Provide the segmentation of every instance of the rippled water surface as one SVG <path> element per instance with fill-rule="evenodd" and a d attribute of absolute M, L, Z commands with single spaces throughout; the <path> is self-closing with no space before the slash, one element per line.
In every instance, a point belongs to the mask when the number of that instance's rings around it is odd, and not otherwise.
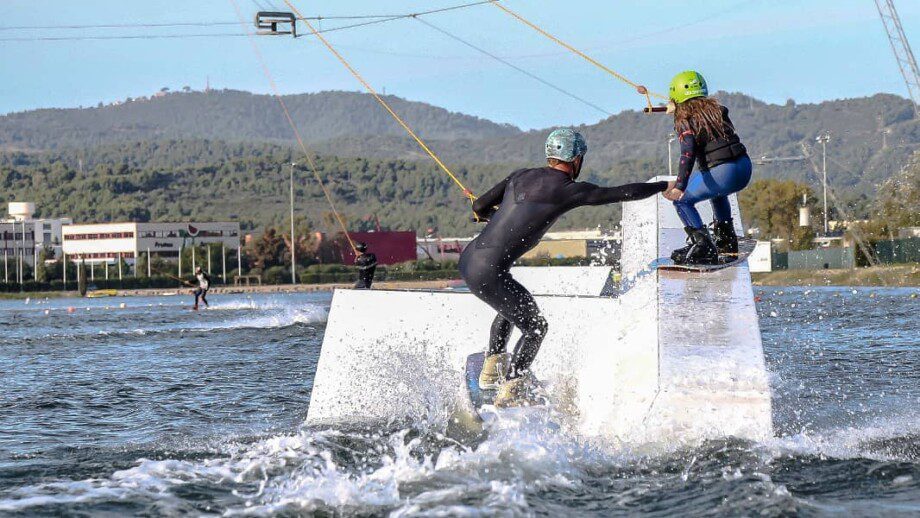
<path fill-rule="evenodd" d="M 775 438 L 762 444 L 730 439 L 664 450 L 632 445 L 614 448 L 571 436 L 541 417 L 496 422 L 486 441 L 460 445 L 424 423 L 409 429 L 313 429 L 301 426 L 307 411 L 330 295 L 213 296 L 211 310 L 195 313 L 182 307 L 189 301 L 174 297 L 0 302 L 0 514 L 45 515 L 319 514 L 324 515 L 562 515 L 697 514 L 920 515 L 920 300 L 915 289 L 760 289 L 759 313 L 774 395 Z"/>

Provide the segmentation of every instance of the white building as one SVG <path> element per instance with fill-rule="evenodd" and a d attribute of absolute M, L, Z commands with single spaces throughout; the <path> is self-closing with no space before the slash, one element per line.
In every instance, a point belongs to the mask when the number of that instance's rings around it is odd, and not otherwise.
<path fill-rule="evenodd" d="M 120 258 L 129 264 L 133 264 L 138 256 L 148 253 L 155 256 L 177 261 L 182 248 L 210 244 L 221 244 L 235 254 L 240 244 L 240 227 L 238 222 L 207 222 L 143 223 L 127 222 L 121 223 L 87 224 L 70 225 L 63 227 L 63 250 L 69 260 L 82 261 L 89 263 L 115 263 Z"/>
<path fill-rule="evenodd" d="M 72 223 L 71 218 L 34 218 L 35 204 L 31 202 L 10 202 L 8 206 L 9 217 L 0 221 L 0 270 L 4 282 L 19 281 L 22 271 L 20 263 L 34 267 L 36 261 L 42 248 L 48 247 L 59 257 L 61 253 L 62 237 L 62 227 Z"/>

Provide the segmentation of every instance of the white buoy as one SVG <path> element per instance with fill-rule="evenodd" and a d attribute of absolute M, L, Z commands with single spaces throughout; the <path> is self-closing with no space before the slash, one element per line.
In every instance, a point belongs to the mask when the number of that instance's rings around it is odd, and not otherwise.
<path fill-rule="evenodd" d="M 30 304 L 31 299 L 27 297 L 25 300 L 25 304 L 27 305 Z"/>
<path fill-rule="evenodd" d="M 45 309 L 47 310 L 44 310 L 44 314 L 47 315 L 51 314 L 49 309 Z"/>
<path fill-rule="evenodd" d="M 120 309 L 125 309 L 127 307 L 125 302 L 121 302 L 119 306 Z"/>

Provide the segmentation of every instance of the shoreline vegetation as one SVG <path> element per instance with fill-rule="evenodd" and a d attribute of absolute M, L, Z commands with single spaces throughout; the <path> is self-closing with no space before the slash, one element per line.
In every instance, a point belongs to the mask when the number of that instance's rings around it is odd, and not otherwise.
<path fill-rule="evenodd" d="M 781 270 L 765 273 L 753 273 L 752 278 L 754 286 L 862 286 L 885 287 L 920 287 L 920 264 L 907 264 L 905 265 L 892 265 L 846 269 L 810 270 Z"/>
<path fill-rule="evenodd" d="M 766 273 L 752 273 L 753 286 L 851 286 L 896 287 L 920 287 L 920 264 L 909 264 L 838 270 L 783 270 Z M 343 288 L 351 288 L 353 283 L 343 283 L 254 285 L 256 286 L 215 286 L 209 291 L 213 295 L 256 293 L 275 293 L 320 292 Z M 427 280 L 383 281 L 374 284 L 375 289 L 401 290 L 406 289 L 447 289 L 462 286 L 462 282 L 458 277 L 454 279 Z M 190 288 L 180 287 L 166 288 L 132 289 L 118 290 L 114 297 L 151 296 L 188 296 L 191 292 Z M 44 291 L 42 292 L 22 292 L 0 293 L 0 299 L 34 299 L 80 297 L 77 291 Z"/>

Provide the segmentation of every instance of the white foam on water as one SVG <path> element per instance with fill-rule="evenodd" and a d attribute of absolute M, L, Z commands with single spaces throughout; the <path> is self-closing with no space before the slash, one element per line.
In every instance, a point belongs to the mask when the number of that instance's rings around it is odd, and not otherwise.
<path fill-rule="evenodd" d="M 426 449 L 425 440 L 406 429 L 388 434 L 354 434 L 333 430 L 301 430 L 293 434 L 275 436 L 249 444 L 228 444 L 222 457 L 200 461 L 139 459 L 134 467 L 113 473 L 110 477 L 73 481 L 60 481 L 19 488 L 0 501 L 0 511 L 19 511 L 46 505 L 147 498 L 170 505 L 180 501 L 172 492 L 179 486 L 195 482 L 257 489 L 248 495 L 245 488 L 232 491 L 241 500 L 226 510 L 228 515 L 246 514 L 267 515 L 289 510 L 300 512 L 332 508 L 368 512 L 391 509 L 396 517 L 422 513 L 448 516 L 481 514 L 484 509 L 514 514 L 527 512 L 526 489 L 532 485 L 566 487 L 578 485 L 583 463 L 610 463 L 607 454 L 564 434 L 560 427 L 549 425 L 545 414 L 492 419 L 490 438 L 473 448 L 457 444 Z M 368 466 L 356 466 L 336 460 L 343 451 L 354 453 L 354 458 L 368 458 Z M 477 500 L 478 506 L 458 505 L 458 500 Z M 360 442 L 360 452 L 348 445 Z M 442 437 L 442 444 L 452 444 Z"/>
<path fill-rule="evenodd" d="M 204 330 L 256 328 L 262 329 L 287 327 L 296 324 L 307 324 L 324 323 L 328 318 L 328 309 L 317 304 L 306 304 L 298 307 L 284 306 L 272 311 L 260 311 L 260 315 L 243 317 L 225 321 L 203 322 L 171 328 L 180 332 Z"/>
<path fill-rule="evenodd" d="M 49 339 L 72 339 L 96 336 L 118 336 L 145 335 L 164 332 L 177 333 L 217 330 L 282 328 L 297 324 L 324 324 L 328 318 L 328 308 L 318 303 L 307 302 L 303 304 L 283 304 L 277 303 L 261 304 L 255 307 L 255 313 L 233 318 L 210 318 L 206 320 L 199 318 L 191 311 L 181 310 L 194 317 L 176 322 L 144 327 L 99 329 L 95 328 L 47 333 L 40 338 Z M 178 311 L 174 306 L 167 309 L 172 312 Z"/>
<path fill-rule="evenodd" d="M 821 455 L 838 459 L 847 459 L 864 458 L 882 461 L 905 461 L 914 462 L 918 460 L 906 458 L 879 445 L 885 441 L 897 440 L 907 437 L 920 437 L 920 414 L 886 417 L 864 426 L 851 426 L 819 431 L 804 431 L 797 434 L 774 438 L 764 444 L 778 456 L 788 454 Z"/>
<path fill-rule="evenodd" d="M 227 515 L 270 515 L 286 512 L 305 513 L 334 510 L 347 513 L 388 513 L 396 518 L 421 514 L 436 516 L 478 516 L 484 513 L 514 515 L 531 513 L 526 496 L 530 490 L 577 490 L 592 472 L 626 469 L 651 457 L 668 458 L 669 451 L 650 452 L 637 445 L 598 443 L 573 435 L 555 412 L 539 409 L 486 413 L 488 438 L 472 447 L 456 444 L 436 434 L 421 436 L 409 430 L 384 433 L 302 429 L 294 433 L 274 436 L 251 443 L 225 443 L 215 458 L 195 461 L 139 459 L 135 467 L 115 472 L 109 477 L 74 481 L 58 481 L 14 489 L 0 503 L 0 511 L 11 512 L 50 505 L 149 498 L 166 507 L 182 504 L 175 490 L 186 484 L 212 484 L 229 488 L 234 496 L 223 513 Z M 920 420 L 916 416 L 889 420 L 860 428 L 850 428 L 778 438 L 750 446 L 767 459 L 787 455 L 822 455 L 841 459 L 872 458 L 891 460 L 866 447 L 867 441 L 899 437 L 920 432 Z M 749 472 L 731 464 L 721 468 L 721 478 L 729 481 L 755 477 L 772 500 L 786 501 L 791 498 L 787 489 L 762 472 Z M 623 506 L 642 498 L 640 488 L 624 491 L 618 498 Z M 913 479 L 900 477 L 894 485 L 909 485 Z M 697 459 L 688 457 L 686 471 L 690 473 Z M 355 459 L 364 459 L 365 465 L 355 465 Z M 433 437 L 440 446 L 430 446 Z"/>
<path fill-rule="evenodd" d="M 206 309 L 209 311 L 231 311 L 254 310 L 272 310 L 283 309 L 291 306 L 290 302 L 286 303 L 275 299 L 257 300 L 247 296 L 245 299 L 241 299 L 228 301 L 222 301 L 213 303 Z"/>

